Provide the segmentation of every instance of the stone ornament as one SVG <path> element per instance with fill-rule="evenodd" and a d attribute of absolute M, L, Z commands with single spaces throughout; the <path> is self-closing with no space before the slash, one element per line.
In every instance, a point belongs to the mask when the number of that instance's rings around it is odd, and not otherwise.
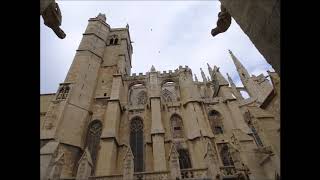
<path fill-rule="evenodd" d="M 227 11 L 225 7 L 221 5 L 221 10 L 218 14 L 218 16 L 217 27 L 211 30 L 211 35 L 214 37 L 219 34 L 224 32 L 230 27 L 231 23 L 231 16 Z"/>
<path fill-rule="evenodd" d="M 62 29 L 58 26 L 61 26 L 62 19 L 61 12 L 58 5 L 55 1 L 52 1 L 43 11 L 41 15 L 42 15 L 44 22 L 45 25 L 52 29 L 55 33 L 60 39 L 64 39 L 66 36 L 66 35 Z"/>

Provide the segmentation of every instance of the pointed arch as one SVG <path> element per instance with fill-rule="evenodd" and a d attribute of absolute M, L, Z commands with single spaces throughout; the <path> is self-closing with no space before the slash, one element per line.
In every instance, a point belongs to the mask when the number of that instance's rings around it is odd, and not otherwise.
<path fill-rule="evenodd" d="M 98 149 L 100 141 L 100 137 L 102 132 L 102 124 L 100 120 L 94 120 L 89 124 L 88 129 L 86 140 L 86 144 L 85 147 L 89 149 L 88 150 L 90 154 L 92 160 L 92 164 L 93 166 L 91 174 L 93 174 L 96 161 Z"/>
<path fill-rule="evenodd" d="M 173 138 L 182 138 L 184 137 L 184 133 L 182 119 L 178 114 L 173 114 L 170 119 L 171 123 L 172 135 Z"/>
<path fill-rule="evenodd" d="M 144 156 L 143 151 L 144 153 L 143 142 L 144 144 L 143 135 L 143 122 L 141 118 L 137 116 L 131 120 L 130 127 L 130 145 L 134 158 L 134 171 L 136 172 L 140 172 L 144 171 Z"/>
<path fill-rule="evenodd" d="M 179 159 L 180 169 L 187 169 L 192 168 L 191 162 L 188 150 L 186 149 L 178 149 Z"/>
<path fill-rule="evenodd" d="M 208 116 L 210 125 L 213 133 L 216 134 L 223 134 L 224 130 L 223 129 L 223 118 L 221 114 L 217 111 L 215 110 L 211 110 L 210 112 L 209 110 Z"/>
<path fill-rule="evenodd" d="M 230 153 L 229 146 L 227 143 L 223 143 L 218 145 L 219 151 L 219 153 L 223 166 L 234 166 L 234 162 L 232 158 Z"/>

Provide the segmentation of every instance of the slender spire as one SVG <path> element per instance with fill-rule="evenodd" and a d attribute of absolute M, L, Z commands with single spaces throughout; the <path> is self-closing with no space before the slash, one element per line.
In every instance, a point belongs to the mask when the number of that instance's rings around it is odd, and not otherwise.
<path fill-rule="evenodd" d="M 209 74 L 212 79 L 212 75 L 213 71 L 209 64 L 207 63 Z"/>
<path fill-rule="evenodd" d="M 250 76 L 248 72 L 244 66 L 242 64 L 235 56 L 232 52 L 231 50 L 228 50 L 235 65 L 238 73 L 243 84 L 245 82 L 243 81 L 250 78 Z"/>
<path fill-rule="evenodd" d="M 203 68 L 200 68 L 202 77 L 203 78 L 203 82 L 207 83 L 207 80 L 205 74 L 202 69 Z"/>
<path fill-rule="evenodd" d="M 236 86 L 233 81 L 231 77 L 230 77 L 228 73 L 226 73 L 228 78 L 228 80 L 231 86 L 232 91 L 235 96 L 238 100 L 243 100 L 244 99 L 240 92 L 236 87 Z"/>
<path fill-rule="evenodd" d="M 196 83 L 197 81 L 198 83 L 198 79 L 195 73 L 194 75 Z"/>
<path fill-rule="evenodd" d="M 228 81 L 226 80 L 220 72 L 219 68 L 216 66 L 214 66 L 213 73 L 213 77 L 212 79 L 217 83 L 220 85 L 229 85 Z"/>

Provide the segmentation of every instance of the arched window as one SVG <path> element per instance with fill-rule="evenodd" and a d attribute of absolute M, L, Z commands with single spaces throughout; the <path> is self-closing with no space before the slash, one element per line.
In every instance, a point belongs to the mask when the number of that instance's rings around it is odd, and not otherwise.
<path fill-rule="evenodd" d="M 234 163 L 231 156 L 228 145 L 226 144 L 221 144 L 218 146 L 220 150 L 220 155 L 222 162 L 223 165 L 226 166 L 234 166 Z"/>
<path fill-rule="evenodd" d="M 144 169 L 143 146 L 143 123 L 141 119 L 137 117 L 133 119 L 132 119 L 130 127 L 130 146 L 132 150 L 132 152 L 134 156 L 134 171 L 137 172 L 142 172 Z"/>
<path fill-rule="evenodd" d="M 129 104 L 134 106 L 137 105 L 145 104 L 147 99 L 147 89 L 145 85 L 141 83 L 140 83 L 130 86 L 129 91 Z"/>
<path fill-rule="evenodd" d="M 140 105 L 144 105 L 145 104 L 147 99 L 147 95 L 145 91 L 140 91 L 137 96 L 137 104 Z"/>
<path fill-rule="evenodd" d="M 213 110 L 209 112 L 208 116 L 211 128 L 213 133 L 216 134 L 222 134 L 223 132 L 223 128 L 222 117 L 220 113 L 214 110 Z"/>
<path fill-rule="evenodd" d="M 116 38 L 114 42 L 115 45 L 119 44 L 118 43 L 118 38 Z"/>
<path fill-rule="evenodd" d="M 64 90 L 64 86 L 60 87 L 60 88 L 58 92 L 57 98 L 55 99 L 62 99 L 63 97 Z"/>
<path fill-rule="evenodd" d="M 167 102 L 172 102 L 173 93 L 170 91 L 166 89 L 165 88 L 162 92 L 162 96 L 164 101 Z"/>
<path fill-rule="evenodd" d="M 65 88 L 64 95 L 64 99 L 66 99 L 68 95 L 70 88 L 71 87 L 67 86 Z"/>
<path fill-rule="evenodd" d="M 188 151 L 185 149 L 178 149 L 179 159 L 180 169 L 187 169 L 192 168 L 190 159 Z"/>
<path fill-rule="evenodd" d="M 175 114 L 171 116 L 171 121 L 172 133 L 172 137 L 175 138 L 183 138 L 184 134 L 183 133 L 183 128 L 182 119 L 177 115 Z"/>
<path fill-rule="evenodd" d="M 96 160 L 99 144 L 100 138 L 102 131 L 102 125 L 100 121 L 98 120 L 94 120 L 89 124 L 89 128 L 87 133 L 86 146 L 88 149 L 90 153 L 92 160 L 93 166 L 91 174 L 93 174 L 93 171 L 95 166 Z"/>
<path fill-rule="evenodd" d="M 113 37 L 112 39 L 111 37 L 110 42 L 110 43 L 108 44 L 113 45 L 114 41 Z"/>

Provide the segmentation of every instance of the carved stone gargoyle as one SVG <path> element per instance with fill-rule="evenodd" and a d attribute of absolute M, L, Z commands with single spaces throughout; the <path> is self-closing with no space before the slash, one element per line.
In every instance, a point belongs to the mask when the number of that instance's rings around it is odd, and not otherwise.
<path fill-rule="evenodd" d="M 231 15 L 227 12 L 226 8 L 221 5 L 221 10 L 218 14 L 218 16 L 217 27 L 211 30 L 211 34 L 213 37 L 219 34 L 224 32 L 230 27 L 231 23 Z"/>
<path fill-rule="evenodd" d="M 40 15 L 42 15 L 44 22 L 45 25 L 52 29 L 55 33 L 60 39 L 64 39 L 66 36 L 66 35 L 62 29 L 58 26 L 61 26 L 62 19 L 61 12 L 57 3 L 53 0 L 47 1 L 49 0 L 40 0 L 41 7 L 40 11 Z"/>

